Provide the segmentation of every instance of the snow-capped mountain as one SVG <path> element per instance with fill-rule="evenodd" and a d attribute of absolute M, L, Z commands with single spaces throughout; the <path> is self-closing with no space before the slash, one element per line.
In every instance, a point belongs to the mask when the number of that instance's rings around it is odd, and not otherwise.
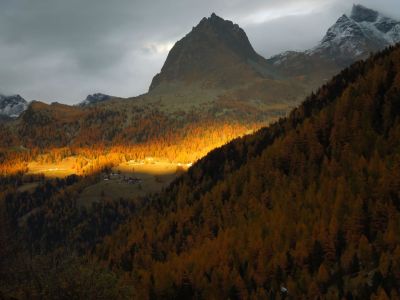
<path fill-rule="evenodd" d="M 99 93 L 94 93 L 96 94 L 88 95 L 85 100 L 79 103 L 78 106 L 84 107 L 87 106 L 93 105 L 109 100 L 114 97 L 105 94 Z"/>
<path fill-rule="evenodd" d="M 328 29 L 326 34 L 319 44 L 309 50 L 302 52 L 288 51 L 272 57 L 267 61 L 282 75 L 288 77 L 301 78 L 310 83 L 313 88 L 316 88 L 326 81 L 338 72 L 358 60 L 367 58 L 371 53 L 379 51 L 389 46 L 400 42 L 400 22 L 392 19 L 378 12 L 365 7 L 361 5 L 354 5 L 351 12 L 350 16 L 344 14 Z"/>
<path fill-rule="evenodd" d="M 0 115 L 5 116 L 12 118 L 15 118 L 19 116 L 22 112 L 26 110 L 28 106 L 28 102 L 23 98 L 19 95 L 15 95 L 9 96 L 0 95 Z"/>
<path fill-rule="evenodd" d="M 381 14 L 376 11 L 369 9 L 361 5 L 354 5 L 350 17 L 346 15 L 341 16 L 333 26 L 329 28 L 325 36 L 319 45 L 307 52 L 308 55 L 319 55 L 327 58 L 329 57 L 334 59 L 341 64 L 346 64 L 357 59 L 365 58 L 370 53 L 380 50 L 390 45 L 400 42 L 400 22 L 392 19 Z"/>

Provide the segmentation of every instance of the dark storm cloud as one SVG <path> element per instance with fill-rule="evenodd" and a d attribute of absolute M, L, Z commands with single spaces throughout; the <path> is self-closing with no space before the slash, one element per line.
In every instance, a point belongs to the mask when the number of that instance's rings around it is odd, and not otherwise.
<path fill-rule="evenodd" d="M 351 10 L 351 3 L 346 0 L 207 0 L 200 1 L 188 0 L 155 0 L 151 1 L 105 0 L 1 0 L 0 8 L 0 93 L 19 93 L 28 99 L 40 99 L 49 102 L 56 100 L 71 103 L 79 101 L 89 93 L 100 92 L 121 96 L 132 96 L 146 91 L 153 75 L 159 71 L 170 48 L 205 16 L 215 12 L 225 18 L 233 20 L 244 28 L 257 51 L 266 57 L 285 50 L 310 48 L 319 40 L 330 25 L 343 13 Z M 400 19 L 400 3 L 396 0 L 360 0 L 359 2 Z"/>

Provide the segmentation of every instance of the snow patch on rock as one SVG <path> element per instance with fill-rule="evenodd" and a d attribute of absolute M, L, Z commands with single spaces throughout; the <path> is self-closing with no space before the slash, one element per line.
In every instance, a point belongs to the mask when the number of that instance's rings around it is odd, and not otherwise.
<path fill-rule="evenodd" d="M 12 118 L 17 118 L 22 112 L 26 110 L 28 106 L 28 102 L 19 95 L 14 95 L 10 96 L 0 95 L 0 115 L 6 116 Z"/>

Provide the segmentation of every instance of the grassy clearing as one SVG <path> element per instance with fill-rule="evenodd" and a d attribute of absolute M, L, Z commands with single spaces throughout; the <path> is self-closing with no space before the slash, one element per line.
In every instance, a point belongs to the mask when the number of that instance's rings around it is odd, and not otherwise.
<path fill-rule="evenodd" d="M 173 163 L 163 162 L 149 162 L 145 163 L 131 162 L 127 162 L 113 168 L 111 174 L 102 174 L 101 180 L 95 184 L 88 187 L 82 192 L 78 200 L 81 205 L 89 205 L 94 202 L 109 200 L 117 200 L 121 198 L 129 199 L 159 192 L 168 185 L 178 176 L 187 170 L 188 166 Z"/>
<path fill-rule="evenodd" d="M 27 175 L 42 174 L 46 177 L 50 178 L 54 178 L 58 177 L 60 178 L 68 176 L 76 173 L 75 164 L 76 166 L 76 160 L 72 157 L 64 159 L 62 162 L 56 163 L 48 163 L 30 162 L 28 165 L 28 170 Z"/>

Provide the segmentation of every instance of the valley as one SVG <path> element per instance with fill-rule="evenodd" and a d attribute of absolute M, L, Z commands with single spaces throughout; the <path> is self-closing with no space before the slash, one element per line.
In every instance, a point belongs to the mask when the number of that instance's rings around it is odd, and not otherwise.
<path fill-rule="evenodd" d="M 182 163 L 172 162 L 151 157 L 147 157 L 143 160 L 132 160 L 120 163 L 116 161 L 112 164 L 107 160 L 103 167 L 97 168 L 98 172 L 93 178 L 92 183 L 79 193 L 77 200 L 79 204 L 90 208 L 93 202 L 106 201 L 115 201 L 121 199 L 129 199 L 140 198 L 161 192 L 165 188 L 176 178 L 185 172 L 193 163 Z M 46 180 L 52 180 L 63 179 L 69 176 L 74 175 L 92 176 L 92 173 L 86 170 L 93 170 L 93 163 L 89 160 L 85 160 L 86 164 L 84 168 L 77 167 L 81 160 L 76 157 L 66 157 L 59 161 L 49 162 L 42 162 L 32 161 L 26 164 L 26 170 L 23 175 L 21 184 L 16 191 L 20 193 L 27 192 L 34 192 L 36 188 Z"/>
<path fill-rule="evenodd" d="M 288 51 L 267 59 L 258 54 L 240 26 L 213 14 L 204 18 L 172 47 L 160 72 L 154 76 L 147 93 L 138 96 L 125 98 L 98 93 L 90 95 L 76 105 L 39 101 L 28 102 L 20 96 L 0 96 L 0 300 L 47 299 L 310 299 L 400 299 L 400 123 L 400 44 L 400 22 L 360 5 L 354 5 L 350 13 L 342 15 L 327 31 L 320 43 L 305 51 Z"/>
<path fill-rule="evenodd" d="M 145 162 L 129 162 L 121 164 L 111 169 L 111 173 L 103 173 L 99 182 L 86 188 L 80 195 L 78 199 L 79 203 L 90 206 L 93 201 L 101 201 L 107 199 L 115 201 L 121 198 L 126 199 L 146 196 L 160 192 L 170 184 L 176 178 L 186 172 L 190 164 L 186 164 L 162 162 L 152 160 Z"/>

